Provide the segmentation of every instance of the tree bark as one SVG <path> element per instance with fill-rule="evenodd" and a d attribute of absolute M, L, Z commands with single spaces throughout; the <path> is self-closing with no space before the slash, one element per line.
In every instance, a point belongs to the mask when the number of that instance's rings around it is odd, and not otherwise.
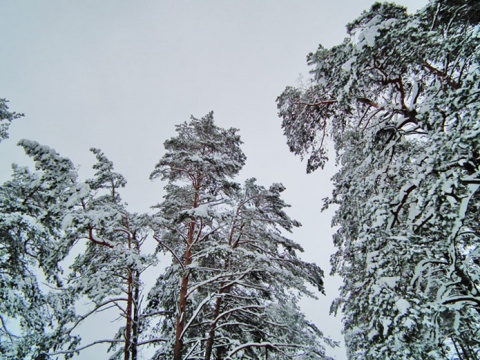
<path fill-rule="evenodd" d="M 132 318 L 133 296 L 133 271 L 130 267 L 128 270 L 127 287 L 127 297 L 126 320 L 125 337 L 124 356 L 124 360 L 130 360 L 132 329 Z M 127 244 L 129 250 L 131 251 L 132 247 L 132 237 L 130 233 L 128 233 L 127 236 L 128 243 Z M 129 220 L 125 219 L 126 225 L 128 230 L 128 221 Z"/>
<path fill-rule="evenodd" d="M 182 334 L 184 330 L 186 314 L 187 299 L 187 295 L 189 283 L 189 273 L 187 269 L 182 278 L 179 299 L 178 313 L 176 321 L 176 330 L 174 352 L 174 360 L 182 360 L 183 340 Z M 186 247 L 184 266 L 186 267 L 192 263 L 192 248 L 194 240 L 195 228 L 196 223 L 194 218 L 189 223 L 189 229 L 187 239 L 187 249 Z M 198 208 L 198 188 L 196 186 L 193 204 L 193 208 Z"/>
<path fill-rule="evenodd" d="M 216 301 L 212 317 L 213 318 L 207 341 L 206 345 L 205 354 L 205 360 L 210 360 L 212 355 L 214 341 L 215 337 L 215 333 L 218 321 L 218 317 L 223 300 L 222 295 L 228 293 L 232 287 L 225 288 L 225 284 L 221 283 L 219 290 L 219 296 Z M 238 243 L 233 240 L 236 221 L 233 222 L 232 228 L 229 235 L 229 244 L 234 250 Z M 228 271 L 230 267 L 230 261 L 228 257 L 225 263 L 224 270 Z M 240 232 L 243 228 L 243 226 L 240 226 Z"/>
<path fill-rule="evenodd" d="M 124 360 L 129 360 L 130 358 L 131 337 L 132 327 L 132 305 L 133 301 L 132 288 L 133 278 L 132 271 L 129 269 L 128 280 L 127 306 L 126 313 L 126 322 L 125 337 L 124 356 Z"/>
<path fill-rule="evenodd" d="M 216 300 L 215 307 L 212 315 L 213 319 L 209 333 L 208 338 L 206 345 L 205 356 L 205 360 L 210 360 L 211 358 L 213 347 L 215 335 L 216 325 L 217 327 L 217 318 L 220 312 L 220 308 L 222 303 L 222 298 L 220 295 Z"/>
<path fill-rule="evenodd" d="M 131 351 L 132 360 L 137 360 L 138 356 L 138 345 L 139 325 L 140 327 L 139 320 L 139 294 L 140 296 L 139 287 L 139 274 L 136 270 L 134 278 L 134 288 L 133 311 L 132 335 Z"/>

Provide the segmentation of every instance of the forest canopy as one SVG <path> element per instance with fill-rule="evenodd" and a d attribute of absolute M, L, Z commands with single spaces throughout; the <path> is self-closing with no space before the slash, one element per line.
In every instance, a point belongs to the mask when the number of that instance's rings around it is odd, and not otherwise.
<path fill-rule="evenodd" d="M 120 195 L 127 183 L 125 177 L 114 170 L 114 165 L 100 149 L 90 149 L 96 158 L 94 178 L 82 181 L 71 161 L 50 148 L 27 139 L 19 143 L 34 162 L 35 170 L 14 165 L 12 178 L 0 186 L 0 321 L 0 355 L 6 359 L 45 359 L 58 356 L 69 358 L 94 345 L 108 343 L 112 359 L 138 359 L 140 351 L 145 346 L 152 347 L 152 359 L 216 359 L 274 357 L 280 359 L 326 359 L 325 346 L 336 346 L 299 310 L 298 301 L 301 296 L 316 297 L 307 284 L 323 292 L 323 271 L 315 264 L 302 261 L 297 254 L 304 251 L 299 244 L 284 235 L 301 224 L 290 218 L 285 211 L 288 206 L 282 199 L 283 185 L 277 182 L 266 188 L 252 178 L 241 184 L 233 181 L 246 161 L 237 128 L 224 129 L 215 125 L 212 112 L 199 119 L 195 118 L 176 127 L 177 135 L 164 142 L 165 152 L 151 174 L 151 179 L 160 178 L 166 182 L 164 200 L 154 205 L 155 213 L 131 213 Z M 86 320 L 108 310 L 117 312 L 122 323 L 111 337 L 85 343 L 76 329 Z M 143 274 L 149 267 L 156 266 L 162 253 L 170 256 L 171 264 L 165 264 L 153 287 L 147 288 Z M 147 242 L 156 242 L 155 252 L 145 251 Z M 89 303 L 88 310 L 79 313 L 79 304 Z M 65 265 L 64 260 L 71 254 L 75 255 L 73 261 Z M 15 116 L 5 107 L 6 120 Z"/>
<path fill-rule="evenodd" d="M 406 8 L 390 3 L 377 3 L 347 26 L 348 36 L 343 43 L 328 49 L 321 46 L 307 57 L 312 75 L 311 85 L 304 88 L 287 87 L 276 101 L 290 152 L 307 159 L 307 173 L 323 168 L 328 158 L 327 141 L 333 141 L 338 171 L 333 177 L 334 189 L 332 196 L 325 201 L 325 207 L 338 206 L 332 224 L 338 228 L 333 238 L 338 251 L 331 257 L 332 273 L 342 276 L 344 282 L 340 295 L 331 307 L 333 312 L 342 311 L 345 337 L 349 359 L 443 359 L 454 355 L 461 359 L 477 359 L 480 349 L 479 325 L 480 303 L 480 265 L 478 212 L 480 207 L 480 120 L 480 4 L 476 1 L 448 1 L 434 0 L 415 14 L 408 14 Z"/>
<path fill-rule="evenodd" d="M 291 217 L 282 182 L 263 185 L 254 178 L 238 181 L 247 161 L 239 129 L 218 126 L 212 113 L 177 124 L 171 137 L 155 132 L 155 143 L 165 141 L 157 162 L 149 164 L 150 180 L 165 186 L 162 194 L 151 193 L 147 212 L 134 212 L 125 200 L 128 174 L 122 174 L 106 154 L 111 152 L 94 147 L 90 149 L 95 162 L 86 180 L 72 160 L 48 146 L 26 138 L 18 142 L 32 166 L 13 164 L 10 177 L 0 185 L 0 357 L 7 359 L 66 359 L 85 354 L 85 350 L 103 344 L 110 359 L 329 359 L 329 350 L 338 345 L 302 312 L 299 300 L 325 293 L 325 274 L 318 264 L 301 259 L 303 239 L 293 239 L 300 222 Z M 286 87 L 276 103 L 288 149 L 306 162 L 306 171 L 320 173 L 332 158 L 336 164 L 332 195 L 324 200 L 324 207 L 334 211 L 332 226 L 336 251 L 331 257 L 331 272 L 344 280 L 330 311 L 341 318 L 349 359 L 478 359 L 480 355 L 480 260 L 478 215 L 480 210 L 480 3 L 476 0 L 430 0 L 424 8 L 410 14 L 406 8 L 392 3 L 376 3 L 347 25 L 347 38 L 332 48 L 321 45 L 307 56 L 312 78 L 304 85 Z M 0 149 L 22 114 L 10 110 L 8 100 L 0 99 Z M 101 316 L 107 312 L 118 319 L 97 337 L 89 339 L 80 329 L 90 320 L 103 329 Z M 330 228 L 314 228 L 320 256 Z M 199 63 L 187 68 L 193 72 L 213 59 L 203 54 L 205 62 L 198 61 L 194 46 L 187 55 Z M 132 118 L 142 117 L 130 100 L 128 129 L 132 129 Z M 248 96 L 261 98 L 249 78 Z M 110 137 L 119 125 L 110 123 Z M 14 50 L 12 59 L 23 60 Z"/>

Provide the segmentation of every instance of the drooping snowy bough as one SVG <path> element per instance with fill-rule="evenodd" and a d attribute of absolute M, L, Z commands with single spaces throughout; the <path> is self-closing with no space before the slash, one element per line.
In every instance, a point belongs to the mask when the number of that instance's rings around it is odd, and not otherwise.
<path fill-rule="evenodd" d="M 326 141 L 332 138 L 340 168 L 333 178 L 335 190 L 325 205 L 335 204 L 339 206 L 333 221 L 339 228 L 333 239 L 338 250 L 332 257 L 333 272 L 342 276 L 344 281 L 340 296 L 333 305 L 332 311 L 343 310 L 345 338 L 351 359 L 442 359 L 452 353 L 463 359 L 477 359 L 480 351 L 480 250 L 479 246 L 480 170 L 480 6 L 477 1 L 432 1 L 423 9 L 412 15 L 408 15 L 405 8 L 391 4 L 376 4 L 347 27 L 349 36 L 343 43 L 330 49 L 320 48 L 308 57 L 313 76 L 311 87 L 300 89 L 287 87 L 277 100 L 279 113 L 290 150 L 297 155 L 308 158 L 307 172 L 323 167 L 327 160 Z"/>

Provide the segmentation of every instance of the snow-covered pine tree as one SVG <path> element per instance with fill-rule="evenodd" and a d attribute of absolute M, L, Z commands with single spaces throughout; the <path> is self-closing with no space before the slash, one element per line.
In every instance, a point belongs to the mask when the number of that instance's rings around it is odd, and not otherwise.
<path fill-rule="evenodd" d="M 306 286 L 307 282 L 323 292 L 323 272 L 316 265 L 303 262 L 296 254 L 302 250 L 299 245 L 281 234 L 300 224 L 288 217 L 284 210 L 287 206 L 280 197 L 283 186 L 277 183 L 266 189 L 251 179 L 242 186 L 231 181 L 243 166 L 245 159 L 236 129 L 225 130 L 214 126 L 212 113 L 177 127 L 178 136 L 166 142 L 167 153 L 160 161 L 152 175 L 169 180 L 165 201 L 158 206 L 159 212 L 157 217 L 129 213 L 118 192 L 126 185 L 125 178 L 114 171 L 113 164 L 99 149 L 91 149 L 97 158 L 94 179 L 80 182 L 71 160 L 60 157 L 53 149 L 25 139 L 20 143 L 35 162 L 36 172 L 15 165 L 13 178 L 0 186 L 1 275 L 1 356 L 10 359 L 24 358 L 43 359 L 60 355 L 68 358 L 88 347 L 103 343 L 111 344 L 112 359 L 137 360 L 139 345 L 161 343 L 155 358 L 258 358 L 270 355 L 280 359 L 303 358 L 325 358 L 324 344 L 333 345 L 298 309 L 297 300 L 300 295 L 313 296 Z M 161 251 L 169 251 L 175 261 L 159 278 L 156 286 L 150 294 L 146 311 L 141 311 L 141 273 L 156 261 L 156 257 L 142 253 L 142 246 L 152 226 Z M 110 308 L 117 309 L 124 322 L 114 337 L 99 339 L 84 345 L 77 333 L 79 326 L 88 319 Z M 73 251 L 80 252 L 65 275 L 59 264 Z M 77 304 L 87 299 L 91 301 L 89 309 L 79 315 Z"/>
<path fill-rule="evenodd" d="M 64 347 L 75 347 L 79 340 L 76 336 L 70 336 L 66 330 L 71 322 L 75 320 L 74 300 L 70 293 L 65 290 L 65 284 L 61 277 L 62 271 L 59 264 L 67 255 L 74 243 L 61 231 L 61 224 L 65 213 L 70 211 L 70 203 L 75 203 L 84 196 L 83 189 L 77 185 L 77 173 L 71 161 L 58 155 L 54 150 L 31 141 L 23 140 L 19 143 L 28 155 L 34 160 L 36 171 L 32 172 L 27 168 L 14 165 L 12 179 L 0 185 L 0 357 L 7 359 L 46 359 L 45 353 Z"/>
<path fill-rule="evenodd" d="M 314 66 L 312 85 L 305 89 L 287 88 L 277 100 L 283 128 L 291 151 L 303 157 L 308 155 L 307 172 L 322 167 L 327 159 L 325 139 L 329 136 L 333 140 L 340 169 L 334 177 L 334 194 L 326 203 L 339 205 L 333 221 L 339 228 L 333 239 L 339 251 L 332 257 L 333 272 L 342 275 L 344 284 L 332 310 L 343 309 L 344 328 L 349 357 L 357 359 L 441 359 L 452 352 L 462 359 L 476 359 L 480 350 L 479 235 L 478 221 L 480 174 L 480 127 L 478 118 L 480 107 L 480 11 L 478 2 L 466 0 L 452 1 L 434 0 L 416 14 L 409 15 L 403 7 L 391 4 L 376 4 L 347 27 L 350 36 L 341 44 L 330 49 L 321 48 L 309 55 L 309 64 Z"/>
<path fill-rule="evenodd" d="M 156 258 L 142 253 L 141 247 L 150 231 L 149 216 L 129 213 L 118 192 L 126 183 L 123 176 L 113 171 L 113 165 L 99 149 L 91 149 L 97 158 L 95 177 L 85 183 L 79 182 L 76 170 L 70 160 L 62 157 L 52 149 L 32 141 L 22 140 L 19 144 L 34 161 L 36 171 L 14 165 L 12 178 L 0 187 L 0 311 L 0 356 L 7 359 L 45 359 L 50 356 L 63 354 L 67 359 L 87 347 L 101 343 L 110 343 L 114 351 L 120 343 L 121 347 L 111 358 L 137 359 L 141 322 L 140 299 L 142 288 L 140 275 L 149 265 L 156 263 Z M 81 344 L 81 339 L 76 330 L 83 321 L 112 306 L 118 308 L 119 315 L 126 320 L 113 339 L 99 339 L 90 344 Z M 59 265 L 75 247 L 80 242 L 86 241 L 86 245 L 70 266 L 67 277 Z M 81 315 L 77 314 L 79 300 L 85 302 L 85 297 L 92 301 L 90 309 Z"/>
<path fill-rule="evenodd" d="M 269 353 L 280 359 L 302 358 L 324 358 L 323 335 L 313 324 L 309 324 L 296 306 L 298 293 L 311 295 L 304 284 L 306 280 L 323 292 L 322 272 L 317 266 L 303 262 L 296 256 L 296 251 L 301 251 L 301 246 L 281 235 L 280 229 L 290 230 L 299 224 L 287 216 L 283 209 L 287 206 L 280 198 L 281 185 L 274 185 L 267 190 L 249 179 L 244 187 L 230 181 L 244 165 L 245 157 L 240 148 L 241 142 L 236 129 L 223 130 L 213 123 L 213 113 L 200 119 L 192 118 L 190 122 L 177 126 L 178 136 L 164 143 L 167 151 L 152 173 L 152 178 L 160 177 L 168 181 L 164 200 L 158 207 L 155 236 L 160 248 L 171 253 L 173 263 L 158 279 L 155 288 L 150 292 L 148 313 L 163 313 L 150 336 L 170 339 L 157 349 L 156 358 L 192 359 L 229 358 L 260 358 Z"/>
<path fill-rule="evenodd" d="M 169 352 L 172 345 L 173 354 L 167 353 L 176 360 L 182 359 L 184 354 L 185 330 L 187 319 L 194 312 L 192 308 L 194 294 L 189 293 L 191 280 L 197 277 L 194 260 L 206 239 L 218 230 L 210 220 L 208 214 L 208 208 L 214 204 L 223 202 L 223 198 L 232 186 L 229 180 L 235 176 L 244 165 L 245 157 L 240 148 L 241 141 L 236 129 L 223 130 L 213 123 L 213 112 L 200 119 L 191 117 L 191 121 L 177 126 L 178 136 L 166 141 L 164 145 L 167 152 L 158 163 L 151 175 L 152 179 L 159 177 L 168 181 L 166 199 L 160 206 L 159 220 L 160 226 L 155 237 L 163 247 L 170 250 L 176 261 L 167 270 L 166 276 L 160 277 L 157 288 L 161 283 L 165 283 L 164 288 L 159 289 L 163 294 L 151 295 L 151 304 L 155 304 L 160 296 L 167 302 L 157 304 L 170 310 L 175 309 L 175 324 L 165 324 L 166 329 L 173 328 L 174 333 L 164 337 L 172 339 L 173 344 L 166 344 L 165 351 Z"/>
<path fill-rule="evenodd" d="M 87 318 L 112 307 L 117 308 L 119 316 L 124 322 L 113 339 L 97 339 L 93 344 L 111 343 L 109 350 L 115 351 L 111 359 L 137 360 L 138 348 L 141 343 L 140 337 L 142 318 L 140 309 L 143 286 L 139 277 L 145 269 L 156 263 L 156 257 L 142 252 L 142 247 L 150 232 L 150 216 L 128 212 L 119 192 L 126 184 L 125 178 L 114 170 L 113 164 L 100 149 L 90 149 L 96 156 L 97 162 L 93 167 L 96 171 L 94 178 L 86 181 L 89 192 L 64 219 L 64 230 L 77 241 L 86 241 L 86 248 L 76 258 L 71 267 L 72 272 L 69 279 L 70 290 L 78 297 L 84 296 L 92 301 L 91 308 L 71 327 L 70 331 Z M 79 348 L 86 348 L 92 344 L 87 344 Z"/>

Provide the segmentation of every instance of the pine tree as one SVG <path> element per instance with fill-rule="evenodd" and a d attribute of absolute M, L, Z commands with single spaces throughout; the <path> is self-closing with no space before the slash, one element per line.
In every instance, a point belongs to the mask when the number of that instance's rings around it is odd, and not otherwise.
<path fill-rule="evenodd" d="M 82 199 L 68 216 L 64 227 L 75 241 L 87 241 L 86 249 L 77 256 L 71 267 L 72 272 L 69 279 L 70 290 L 78 297 L 85 296 L 92 301 L 92 309 L 85 315 L 80 316 L 72 330 L 83 320 L 113 306 L 118 308 L 119 316 L 124 319 L 125 325 L 120 327 L 113 339 L 104 339 L 100 342 L 112 344 L 108 350 L 116 350 L 118 344 L 122 345 L 110 359 L 136 360 L 140 343 L 141 316 L 140 299 L 143 287 L 140 277 L 147 267 L 156 264 L 156 257 L 143 252 L 142 247 L 150 232 L 150 219 L 148 215 L 128 212 L 119 192 L 126 184 L 125 177 L 114 171 L 113 164 L 100 149 L 91 149 L 98 161 L 93 167 L 96 171 L 94 178 L 86 181 L 89 191 L 88 196 Z"/>
<path fill-rule="evenodd" d="M 36 171 L 32 172 L 25 168 L 14 166 L 12 180 L 5 182 L 0 189 L 1 271 L 1 338 L 0 355 L 10 359 L 27 358 L 42 359 L 54 355 L 64 354 L 67 358 L 87 347 L 100 343 L 110 343 L 113 350 L 119 344 L 123 345 L 112 358 L 136 359 L 139 345 L 141 284 L 140 275 L 148 266 L 156 263 L 156 258 L 142 253 L 141 248 L 150 230 L 149 216 L 128 213 L 118 192 L 126 183 L 124 177 L 113 171 L 113 165 L 99 149 L 92 149 L 98 161 L 94 167 L 97 171 L 94 178 L 84 183 L 79 181 L 77 173 L 71 161 L 60 156 L 52 149 L 32 141 L 22 140 L 20 144 L 35 163 Z M 84 345 L 75 331 L 84 320 L 112 306 L 118 307 L 120 315 L 125 319 L 125 326 L 121 326 L 114 339 L 100 339 L 91 344 Z M 87 243 L 85 250 L 79 254 L 69 268 L 67 276 L 59 265 L 78 244 L 86 239 Z M 85 314 L 78 314 L 76 305 L 84 296 L 92 301 L 92 309 Z"/>
<path fill-rule="evenodd" d="M 376 4 L 346 27 L 350 36 L 341 44 L 330 49 L 322 48 L 308 56 L 314 78 L 311 86 L 305 89 L 287 88 L 277 100 L 283 128 L 291 151 L 303 157 L 308 155 L 307 172 L 323 167 L 327 159 L 326 138 L 333 140 L 340 169 L 333 179 L 336 190 L 325 205 L 339 204 L 333 223 L 340 227 L 333 238 L 338 251 L 332 258 L 333 272 L 341 275 L 345 282 L 332 310 L 343 309 L 346 341 L 350 358 L 380 358 L 411 359 L 444 358 L 450 351 L 465 359 L 478 357 L 480 341 L 478 335 L 479 313 L 478 222 L 475 218 L 479 205 L 480 151 L 478 114 L 480 106 L 479 37 L 478 3 L 471 1 L 432 1 L 415 15 L 408 15 L 405 8 L 391 4 Z"/>
<path fill-rule="evenodd" d="M 177 310 L 175 322 L 174 351 L 173 358 L 182 359 L 184 340 L 184 334 L 188 313 L 187 306 L 191 306 L 188 301 L 191 278 L 195 276 L 190 269 L 197 253 L 201 248 L 202 244 L 208 237 L 209 233 L 215 230 L 208 221 L 208 216 L 204 216 L 210 203 L 218 201 L 225 191 L 232 187 L 227 180 L 237 174 L 244 164 L 245 156 L 240 149 L 241 142 L 236 129 L 223 130 L 213 124 L 213 112 L 200 119 L 192 118 L 190 123 L 184 123 L 177 127 L 178 136 L 165 142 L 166 153 L 156 166 L 151 175 L 152 179 L 159 177 L 169 181 L 166 198 L 161 208 L 160 217 L 167 219 L 162 223 L 176 234 L 171 236 L 180 237 L 179 241 L 175 241 L 171 251 L 178 260 L 174 267 L 181 271 L 179 275 L 181 284 L 178 294 Z M 172 291 L 177 292 L 176 284 L 172 284 Z M 166 245 L 157 234 L 156 239 Z M 204 228 L 210 229 L 207 233 Z"/>
<path fill-rule="evenodd" d="M 269 358 L 288 359 L 297 358 L 312 359 L 325 358 L 325 345 L 336 346 L 300 312 L 297 303 L 300 296 L 313 296 L 306 283 L 323 292 L 323 271 L 317 266 L 303 261 L 297 256 L 302 247 L 283 235 L 301 224 L 286 215 L 287 204 L 280 197 L 285 187 L 276 183 L 265 189 L 250 178 L 243 186 L 232 181 L 246 161 L 236 129 L 223 129 L 216 126 L 212 114 L 177 126 L 178 136 L 165 142 L 166 152 L 152 174 L 152 178 L 160 177 L 168 181 L 164 201 L 157 206 L 158 213 L 154 216 L 129 212 L 120 195 L 126 181 L 100 149 L 91 149 L 97 160 L 93 179 L 81 181 L 71 161 L 60 156 L 55 150 L 32 141 L 22 140 L 20 144 L 34 161 L 36 170 L 14 166 L 13 179 L 0 186 L 0 264 L 2 271 L 0 275 L 0 355 L 8 359 L 26 358 L 45 359 L 60 355 L 69 358 L 87 348 L 99 344 L 110 344 L 111 359 L 137 360 L 140 346 L 150 344 L 156 347 L 155 359 Z M 99 313 L 114 309 L 123 320 L 115 335 L 84 343 L 78 333 L 79 326 Z M 171 253 L 173 263 L 159 275 L 156 286 L 149 293 L 146 308 L 141 306 L 144 287 L 140 276 L 149 266 L 156 265 L 159 251 Z M 154 255 L 145 253 L 143 246 L 152 233 L 159 247 Z M 65 271 L 60 265 L 69 255 L 78 254 Z M 86 302 L 89 309 L 80 313 L 78 305 Z"/>
<path fill-rule="evenodd" d="M 296 306 L 297 293 L 311 295 L 304 284 L 306 280 L 323 292 L 322 272 L 317 266 L 300 261 L 295 252 L 302 250 L 299 245 L 283 236 L 280 229 L 289 230 L 300 224 L 289 218 L 283 210 L 287 205 L 279 198 L 283 187 L 279 184 L 272 185 L 268 190 L 258 185 L 252 178 L 243 187 L 231 181 L 244 164 L 245 157 L 240 148 L 241 142 L 236 129 L 223 130 L 213 123 L 213 113 L 200 119 L 192 118 L 190 122 L 177 127 L 178 136 L 164 143 L 167 151 L 152 174 L 153 179 L 160 176 L 167 181 L 165 200 L 158 207 L 155 236 L 161 248 L 172 254 L 173 263 L 158 280 L 149 297 L 149 311 L 165 311 L 155 328 L 167 341 L 157 351 L 156 358 L 199 359 L 244 357 L 257 358 L 275 354 L 276 358 L 324 358 L 323 334 L 305 319 Z"/>
<path fill-rule="evenodd" d="M 70 160 L 60 157 L 54 150 L 30 141 L 22 140 L 20 144 L 35 163 L 36 171 L 32 172 L 23 167 L 14 166 L 12 178 L 0 186 L 0 274 L 0 353 L 2 358 L 11 359 L 31 358 L 36 359 L 43 359 L 46 352 L 62 347 L 74 347 L 79 339 L 66 333 L 67 326 L 75 318 L 73 298 L 65 289 L 65 284 L 61 277 L 62 271 L 59 264 L 67 255 L 73 244 L 60 230 L 64 214 L 70 210 L 70 202 L 74 202 L 83 196 L 82 188 L 77 186 L 77 174 Z"/>

